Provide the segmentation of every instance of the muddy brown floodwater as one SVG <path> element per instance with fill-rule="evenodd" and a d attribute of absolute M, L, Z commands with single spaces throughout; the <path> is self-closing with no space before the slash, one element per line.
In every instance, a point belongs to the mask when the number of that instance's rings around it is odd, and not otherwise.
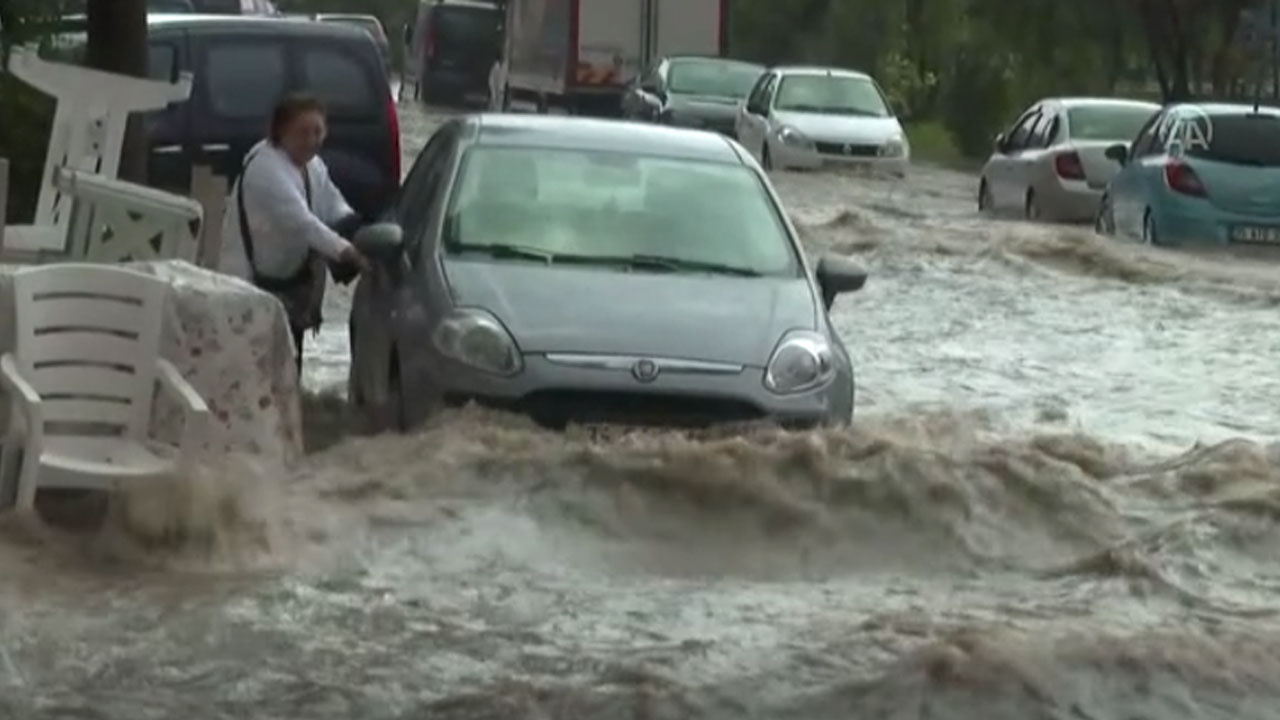
<path fill-rule="evenodd" d="M 1280 262 L 1191 256 L 1105 242 L 1082 230 L 984 219 L 974 212 L 972 177 L 919 167 L 901 184 L 846 175 L 780 174 L 774 178 L 811 251 L 853 254 L 871 270 L 866 290 L 839 300 L 832 313 L 856 364 L 860 389 L 856 428 L 790 434 L 764 428 L 687 432 L 548 433 L 520 419 L 477 411 L 450 412 L 413 437 L 346 438 L 284 477 L 235 457 L 171 496 L 125 493 L 101 534 L 87 537 L 6 525 L 0 543 L 0 717 L 205 718 L 798 718 L 1174 720 L 1280 718 L 1280 442 Z M 335 294 L 324 334 L 310 345 L 308 386 L 322 392 L 345 381 L 344 295 Z M 406 151 L 421 148 L 436 118 L 405 108 Z"/>

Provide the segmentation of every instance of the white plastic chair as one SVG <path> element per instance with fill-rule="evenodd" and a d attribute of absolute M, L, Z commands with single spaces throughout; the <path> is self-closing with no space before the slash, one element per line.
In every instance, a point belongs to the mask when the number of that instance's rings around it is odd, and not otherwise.
<path fill-rule="evenodd" d="M 13 279 L 16 314 L 15 352 L 0 356 L 0 379 L 11 403 L 9 434 L 0 455 L 0 488 L 11 483 L 22 451 L 15 506 L 21 511 L 33 508 L 37 488 L 111 489 L 119 480 L 187 477 L 208 430 L 208 407 L 172 364 L 158 356 L 163 314 L 169 288 L 165 281 L 138 271 L 99 264 L 53 264 L 21 270 Z M 177 458 L 163 457 L 147 445 L 156 383 L 184 409 L 184 427 Z"/>

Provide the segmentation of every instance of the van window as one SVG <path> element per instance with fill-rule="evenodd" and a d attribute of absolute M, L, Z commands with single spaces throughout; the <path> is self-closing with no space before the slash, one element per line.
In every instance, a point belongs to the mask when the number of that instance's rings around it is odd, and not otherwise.
<path fill-rule="evenodd" d="M 285 92 L 286 57 L 284 44 L 274 41 L 254 41 L 235 40 L 215 42 L 207 49 L 204 66 L 210 106 L 218 115 L 228 118 L 261 118 L 269 116 L 275 104 Z"/>
<path fill-rule="evenodd" d="M 376 86 L 365 72 L 364 67 L 354 55 L 334 47 L 310 47 L 303 52 L 302 65 L 305 88 L 322 99 L 331 111 L 337 113 L 368 112 L 372 109 L 382 111 L 382 106 L 375 101 L 373 93 Z"/>
<path fill-rule="evenodd" d="M 173 45 L 161 43 L 152 43 L 149 47 L 149 78 L 157 80 L 170 81 L 174 79 L 176 60 L 176 49 Z"/>

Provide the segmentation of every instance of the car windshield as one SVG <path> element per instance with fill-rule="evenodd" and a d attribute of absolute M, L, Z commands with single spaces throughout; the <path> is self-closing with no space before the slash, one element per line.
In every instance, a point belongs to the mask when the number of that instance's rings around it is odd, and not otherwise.
<path fill-rule="evenodd" d="M 744 166 L 605 151 L 493 146 L 475 146 L 465 153 L 446 218 L 444 244 L 448 254 L 486 253 L 496 257 L 536 259 L 545 262 L 614 265 L 620 268 L 753 275 L 796 276 L 799 266 L 779 210 L 756 173 Z"/>
<path fill-rule="evenodd" d="M 669 73 L 669 86 L 672 93 L 741 99 L 747 95 L 763 71 L 760 67 L 747 64 L 712 60 L 680 60 L 672 63 Z"/>
<path fill-rule="evenodd" d="M 1128 141 L 1134 138 L 1143 125 L 1158 110 L 1149 107 L 1126 105 L 1108 105 L 1100 104 L 1074 107 L 1070 108 L 1067 113 L 1071 138 L 1079 140 L 1120 141 Z"/>
<path fill-rule="evenodd" d="M 779 86 L 775 108 L 782 111 L 793 111 L 885 117 L 890 113 L 883 96 L 873 81 L 864 77 L 821 75 L 792 75 L 784 77 Z"/>
<path fill-rule="evenodd" d="M 1200 120 L 1191 123 L 1198 127 L 1199 132 L 1186 131 L 1184 142 L 1186 155 L 1225 163 L 1271 167 L 1280 166 L 1280 117 L 1269 114 L 1213 114 L 1208 116 L 1208 124 Z"/>

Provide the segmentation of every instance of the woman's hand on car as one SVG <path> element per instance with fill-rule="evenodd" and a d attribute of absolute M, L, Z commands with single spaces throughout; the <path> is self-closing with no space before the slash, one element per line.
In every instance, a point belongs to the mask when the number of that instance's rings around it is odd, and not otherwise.
<path fill-rule="evenodd" d="M 369 268 L 369 264 L 367 258 L 353 245 L 348 244 L 346 248 L 339 254 L 338 260 L 359 269 L 361 273 L 367 272 Z"/>

